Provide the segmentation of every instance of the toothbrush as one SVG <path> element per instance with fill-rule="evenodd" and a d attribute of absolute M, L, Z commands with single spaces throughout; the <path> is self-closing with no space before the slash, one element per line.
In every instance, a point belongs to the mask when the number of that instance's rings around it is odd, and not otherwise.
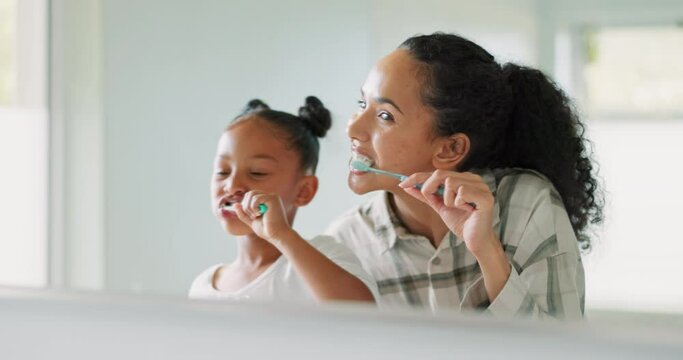
<path fill-rule="evenodd" d="M 407 176 L 400 174 L 382 170 L 376 169 L 369 166 L 365 163 L 359 160 L 355 160 L 350 164 L 355 170 L 366 172 L 370 172 L 387 176 L 393 177 L 401 181 L 403 181 L 408 178 Z M 444 187 L 440 185 L 435 195 L 443 196 L 444 192 Z M 417 190 L 422 188 L 422 184 L 418 184 L 414 186 Z"/>
<path fill-rule="evenodd" d="M 265 204 L 259 204 L 258 210 L 259 208 L 259 213 L 260 215 L 264 215 L 267 211 L 268 210 L 268 206 Z M 232 211 L 232 204 L 231 206 L 225 207 L 227 209 L 231 211 Z"/>
<path fill-rule="evenodd" d="M 353 160 L 351 165 L 355 170 L 366 172 L 370 172 L 387 176 L 393 177 L 403 182 L 407 177 L 407 176 L 400 174 L 382 170 L 373 168 L 363 162 L 358 160 Z M 442 184 L 434 195 L 443 196 L 444 192 L 444 187 Z M 467 204 L 476 210 L 477 208 L 475 203 L 469 202 Z M 423 184 L 416 184 L 415 187 L 417 189 L 421 189 Z"/>

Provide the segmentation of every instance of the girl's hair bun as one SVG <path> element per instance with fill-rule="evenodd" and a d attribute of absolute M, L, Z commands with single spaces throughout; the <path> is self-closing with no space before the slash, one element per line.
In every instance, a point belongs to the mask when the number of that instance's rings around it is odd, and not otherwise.
<path fill-rule="evenodd" d="M 321 138 L 325 136 L 327 132 L 331 127 L 331 115 L 328 109 L 326 109 L 321 101 L 316 96 L 310 96 L 305 99 L 305 104 L 299 108 L 299 116 L 307 128 L 317 137 Z"/>
<path fill-rule="evenodd" d="M 259 99 L 251 99 L 244 108 L 241 115 L 239 116 L 243 116 L 251 113 L 256 112 L 267 110 L 270 110 L 270 107 L 265 103 Z"/>

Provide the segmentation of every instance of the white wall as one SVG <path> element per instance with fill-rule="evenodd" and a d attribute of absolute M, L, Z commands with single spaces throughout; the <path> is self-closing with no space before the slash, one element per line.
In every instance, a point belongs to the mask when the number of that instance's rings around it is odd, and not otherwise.
<path fill-rule="evenodd" d="M 513 61 L 525 64 L 535 64 L 537 59 L 535 39 L 537 35 L 537 18 L 536 1 L 532 0 L 507 1 L 503 0 L 462 1 L 442 0 L 408 1 L 378 0 L 371 2 L 372 46 L 371 55 L 375 60 L 392 50 L 407 38 L 417 34 L 429 34 L 437 31 L 460 34 L 475 41 L 494 55 L 499 62 Z"/>

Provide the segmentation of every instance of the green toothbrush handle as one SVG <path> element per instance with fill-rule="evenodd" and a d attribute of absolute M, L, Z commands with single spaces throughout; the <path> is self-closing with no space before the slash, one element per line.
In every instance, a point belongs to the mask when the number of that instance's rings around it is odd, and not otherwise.
<path fill-rule="evenodd" d="M 259 213 L 262 215 L 266 213 L 268 209 L 268 206 L 265 204 L 259 204 Z"/>

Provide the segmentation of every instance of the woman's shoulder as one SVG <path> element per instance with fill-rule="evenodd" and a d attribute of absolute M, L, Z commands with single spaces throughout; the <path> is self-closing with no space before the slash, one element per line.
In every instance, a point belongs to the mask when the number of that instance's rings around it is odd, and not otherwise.
<path fill-rule="evenodd" d="M 337 241 L 335 237 L 326 234 L 322 234 L 312 238 L 308 240 L 309 244 L 328 257 L 338 254 L 344 254 L 351 251 L 346 246 Z"/>
<path fill-rule="evenodd" d="M 324 233 L 332 236 L 337 239 L 339 235 L 362 228 L 372 229 L 375 222 L 379 221 L 379 219 L 386 210 L 386 192 L 380 192 L 365 202 L 352 208 L 347 210 L 337 217 L 329 224 Z"/>
<path fill-rule="evenodd" d="M 553 201 L 558 200 L 561 204 L 561 199 L 559 193 L 555 188 L 551 181 L 544 175 L 536 170 L 520 168 L 505 168 L 503 169 L 493 169 L 492 173 L 495 178 L 496 185 L 495 196 L 502 206 L 509 206 L 521 201 L 525 203 L 547 200 Z"/>
<path fill-rule="evenodd" d="M 521 252 L 532 252 L 544 247 L 553 248 L 555 253 L 577 252 L 577 244 L 575 235 L 561 197 L 549 179 L 535 170 L 514 168 L 515 169 L 497 169 L 493 171 L 495 175 L 498 186 L 496 190 L 496 199 L 500 208 L 500 235 L 504 244 L 527 249 Z"/>
<path fill-rule="evenodd" d="M 309 243 L 321 253 L 340 267 L 363 282 L 373 294 L 376 299 L 378 295 L 375 281 L 364 268 L 358 256 L 347 246 L 340 242 L 332 236 L 323 234 L 310 239 Z"/>

